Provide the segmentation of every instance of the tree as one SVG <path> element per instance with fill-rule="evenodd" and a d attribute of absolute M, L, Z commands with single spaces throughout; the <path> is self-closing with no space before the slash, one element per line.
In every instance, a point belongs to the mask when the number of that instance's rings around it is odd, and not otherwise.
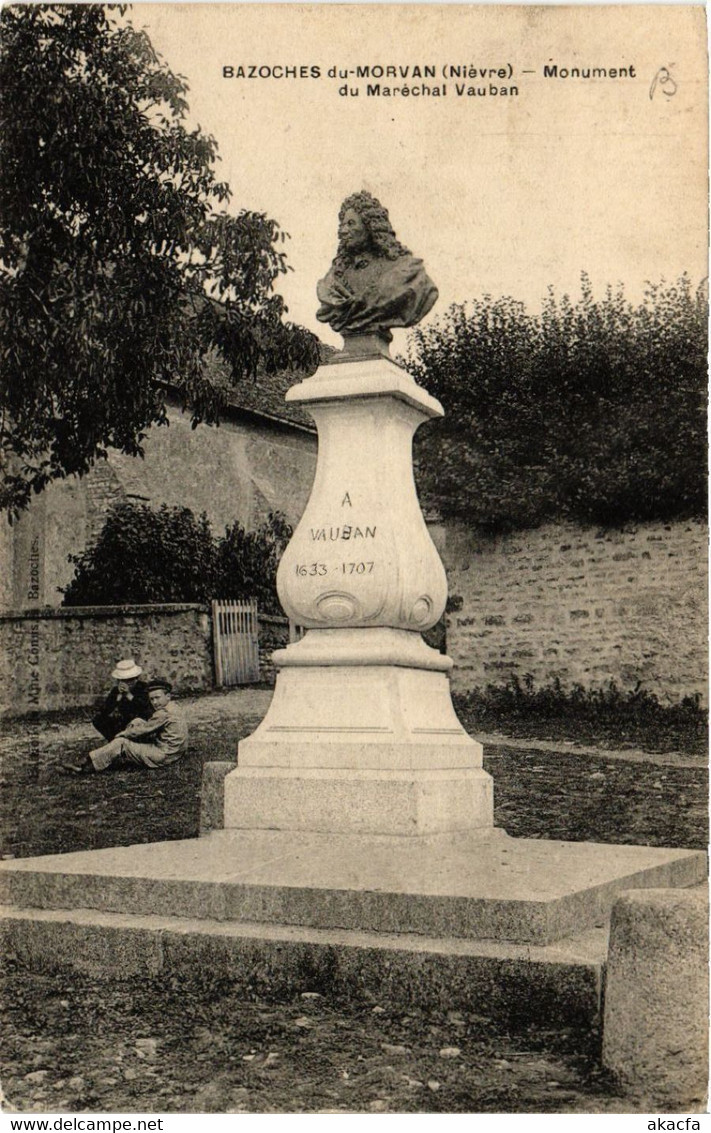
<path fill-rule="evenodd" d="M 240 599 L 255 597 L 260 611 L 278 615 L 282 614 L 276 591 L 276 572 L 279 561 L 293 532 L 282 513 L 270 513 L 266 522 L 254 531 L 247 531 L 238 521 L 228 526 L 216 549 L 215 597 Z"/>
<path fill-rule="evenodd" d="M 533 316 L 512 299 L 484 300 L 451 307 L 440 321 L 413 332 L 407 366 L 415 378 L 443 402 L 448 417 L 418 435 L 415 451 L 419 490 L 445 514 L 492 531 L 533 526 L 556 516 L 607 525 L 705 514 L 706 499 L 706 350 L 707 302 L 703 288 L 694 292 L 686 276 L 672 285 L 650 286 L 641 305 L 629 304 L 621 287 L 595 301 L 588 278 L 583 275 L 581 299 L 575 304 L 550 292 L 540 316 Z"/>
<path fill-rule="evenodd" d="M 279 224 L 258 212 L 225 213 L 230 189 L 215 177 L 216 142 L 200 130 L 185 129 L 187 84 L 158 57 L 145 33 L 130 26 L 122 8 L 78 4 L 5 7 L 0 15 L 0 203 L 5 227 L 0 239 L 0 316 L 3 326 L 0 378 L 0 453 L 3 475 L 0 505 L 15 513 L 52 479 L 85 472 L 110 447 L 139 456 L 148 426 L 166 423 L 164 383 L 176 386 L 194 421 L 216 422 L 227 391 L 210 383 L 203 359 L 215 350 L 226 360 L 233 383 L 265 371 L 317 365 L 317 343 L 309 332 L 284 322 L 285 306 L 271 288 L 286 266 Z"/>
<path fill-rule="evenodd" d="M 75 564 L 75 574 L 65 591 L 63 606 L 143 604 L 182 602 L 208 602 L 214 595 L 216 542 L 205 513 L 197 518 L 189 508 L 163 505 L 157 510 L 148 505 L 127 501 L 115 505 L 110 511 L 96 542 L 80 555 L 69 557 Z"/>

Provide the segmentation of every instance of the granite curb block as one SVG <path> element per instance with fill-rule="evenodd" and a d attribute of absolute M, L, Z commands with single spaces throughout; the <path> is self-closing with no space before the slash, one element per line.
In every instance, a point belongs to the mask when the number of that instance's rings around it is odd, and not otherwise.
<path fill-rule="evenodd" d="M 652 1099 L 667 1111 L 695 1111 L 706 1103 L 708 1080 L 709 960 L 708 887 L 704 885 L 685 890 L 655 889 L 632 891 L 622 894 L 612 908 L 604 1011 L 603 1064 L 614 1073 L 627 1092 L 637 1092 Z"/>
<path fill-rule="evenodd" d="M 431 939 L 415 936 L 219 923 L 178 918 L 142 917 L 82 910 L 64 911 L 4 909 L 2 931 L 4 953 L 35 971 L 49 972 L 69 969 L 106 980 L 178 976 L 183 980 L 226 979 L 266 994 L 288 994 L 315 989 L 328 996 L 377 997 L 396 1003 L 471 1010 L 493 1019 L 581 1027 L 595 1022 L 599 1016 L 606 933 L 601 929 L 559 944 L 540 948 L 482 942 Z"/>

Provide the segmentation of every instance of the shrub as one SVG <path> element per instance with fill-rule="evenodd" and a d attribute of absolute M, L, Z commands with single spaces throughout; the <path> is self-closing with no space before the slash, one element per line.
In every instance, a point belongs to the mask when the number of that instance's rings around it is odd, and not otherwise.
<path fill-rule="evenodd" d="M 126 501 L 113 506 L 95 544 L 78 556 L 69 557 L 76 565 L 75 574 L 64 593 L 63 606 L 140 604 L 182 602 L 203 602 L 212 597 L 215 573 L 215 545 L 210 525 L 205 513 L 197 518 L 189 508 L 162 506 L 156 510 L 147 505 Z"/>
<path fill-rule="evenodd" d="M 587 689 L 578 683 L 566 690 L 558 679 L 536 689 L 532 676 L 528 674 L 521 680 L 514 674 L 504 686 L 492 685 L 463 694 L 455 694 L 457 711 L 468 729 L 475 732 L 499 729 L 510 734 L 593 743 L 601 742 L 608 746 L 637 746 L 650 750 L 679 750 L 699 752 L 706 750 L 708 735 L 708 714 L 702 706 L 698 694 L 684 698 L 676 704 L 662 704 L 654 693 L 644 689 L 639 682 L 633 690 L 622 691 L 612 679 L 603 688 Z"/>
<path fill-rule="evenodd" d="M 438 322 L 413 331 L 406 363 L 413 377 L 443 402 L 448 417 L 418 434 L 415 445 L 416 473 L 421 493 L 444 514 L 492 531 L 534 526 L 557 516 L 606 525 L 705 514 L 706 501 L 706 366 L 707 304 L 703 290 L 693 291 L 686 275 L 672 285 L 649 286 L 642 303 L 634 307 L 625 298 L 622 286 L 596 301 L 588 278 L 583 274 L 581 299 L 575 304 L 550 292 L 539 317 L 527 313 L 523 305 L 509 298 L 483 300 L 452 306 Z"/>
<path fill-rule="evenodd" d="M 275 579 L 278 562 L 292 534 L 292 529 L 281 513 L 270 513 L 267 521 L 254 531 L 247 531 L 238 521 L 227 527 L 224 536 L 217 545 L 214 590 L 214 596 L 222 598 L 256 598 L 259 609 L 266 613 L 282 614 L 276 591 Z"/>
<path fill-rule="evenodd" d="M 206 515 L 195 516 L 189 508 L 162 506 L 155 510 L 148 505 L 126 501 L 112 508 L 95 544 L 69 560 L 76 564 L 74 576 L 64 593 L 63 606 L 144 604 L 179 602 L 206 602 L 214 598 L 256 598 L 260 609 L 266 612 L 279 612 L 275 586 L 276 566 L 292 530 L 281 513 L 272 514 L 256 531 L 247 531 L 238 521 L 228 526 L 220 539 L 215 538 Z"/>

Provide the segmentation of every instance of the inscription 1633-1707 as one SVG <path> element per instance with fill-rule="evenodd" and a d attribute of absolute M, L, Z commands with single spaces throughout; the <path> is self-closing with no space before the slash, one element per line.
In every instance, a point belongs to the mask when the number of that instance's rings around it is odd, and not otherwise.
<path fill-rule="evenodd" d="M 294 564 L 294 573 L 298 578 L 311 579 L 321 579 L 348 576 L 360 576 L 371 575 L 377 570 L 375 557 L 365 558 L 344 557 L 342 543 L 368 541 L 370 553 L 375 556 L 382 548 L 382 540 L 378 540 L 378 525 L 374 523 L 336 523 L 311 526 L 307 529 L 309 542 L 319 544 L 315 549 L 317 557 L 309 561 L 299 561 Z M 345 492 L 341 506 L 350 508 L 353 506 L 350 492 Z"/>
<path fill-rule="evenodd" d="M 359 574 L 372 573 L 375 565 L 374 560 L 357 562 L 341 562 L 330 567 L 324 562 L 313 562 L 309 564 L 295 563 L 295 574 L 301 578 L 307 575 L 314 576 L 325 576 L 332 572 L 347 574 Z"/>

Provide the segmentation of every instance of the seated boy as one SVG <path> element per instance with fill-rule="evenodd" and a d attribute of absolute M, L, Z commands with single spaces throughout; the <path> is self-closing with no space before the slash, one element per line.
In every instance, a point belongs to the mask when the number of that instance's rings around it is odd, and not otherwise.
<path fill-rule="evenodd" d="M 120 756 L 130 762 L 153 769 L 176 762 L 187 748 L 188 728 L 183 712 L 171 699 L 171 684 L 166 681 L 158 679 L 148 682 L 147 689 L 153 713 L 149 720 L 135 718 L 110 742 L 90 752 L 79 766 L 67 768 L 74 774 L 90 774 L 107 770 Z"/>

